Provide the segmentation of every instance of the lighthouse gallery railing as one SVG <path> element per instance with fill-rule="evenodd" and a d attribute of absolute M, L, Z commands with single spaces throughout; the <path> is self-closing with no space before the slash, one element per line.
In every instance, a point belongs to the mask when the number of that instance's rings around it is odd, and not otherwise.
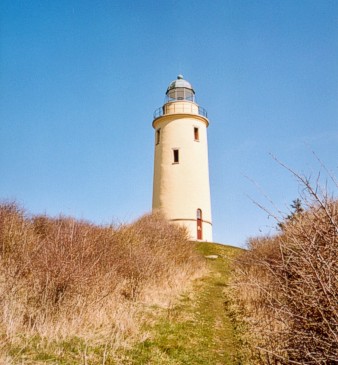
<path fill-rule="evenodd" d="M 168 103 L 159 108 L 154 111 L 153 118 L 155 119 L 160 117 L 164 115 L 173 114 L 188 113 L 193 114 L 197 114 L 207 118 L 207 111 L 202 107 L 192 103 L 190 104 L 184 103 L 180 104 L 172 103 L 174 104 Z"/>

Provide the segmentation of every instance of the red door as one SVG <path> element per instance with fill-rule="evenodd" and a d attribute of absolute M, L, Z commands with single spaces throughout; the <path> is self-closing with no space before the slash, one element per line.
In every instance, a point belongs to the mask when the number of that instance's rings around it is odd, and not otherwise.
<path fill-rule="evenodd" d="M 197 238 L 198 240 L 202 240 L 203 235 L 202 232 L 202 213 L 201 209 L 197 209 Z"/>

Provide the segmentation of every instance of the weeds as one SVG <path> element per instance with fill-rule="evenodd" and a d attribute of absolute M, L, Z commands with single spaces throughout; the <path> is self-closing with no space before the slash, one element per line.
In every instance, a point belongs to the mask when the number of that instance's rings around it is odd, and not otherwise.
<path fill-rule="evenodd" d="M 273 237 L 254 238 L 249 240 L 249 250 L 241 255 L 236 262 L 232 281 L 233 299 L 242 315 L 243 320 L 249 325 L 252 346 L 255 350 L 253 356 L 259 364 L 338 364 L 338 201 L 330 197 L 317 184 L 314 188 L 307 179 L 290 170 L 302 185 L 302 205 L 306 209 L 286 218 L 279 226 L 282 230 Z"/>
<path fill-rule="evenodd" d="M 80 343 L 91 341 L 98 342 L 100 347 L 109 348 L 111 352 L 121 346 L 125 346 L 137 333 L 141 323 L 140 307 L 142 303 L 157 304 L 168 301 L 185 287 L 189 281 L 203 270 L 203 263 L 188 240 L 184 229 L 171 225 L 159 214 L 145 215 L 133 224 L 116 227 L 103 227 L 66 217 L 52 218 L 45 216 L 30 217 L 15 204 L 0 204 L 0 359 L 7 359 L 10 353 L 12 361 L 19 361 L 26 348 L 35 347 L 31 343 L 44 343 L 43 347 L 71 339 L 79 338 Z"/>

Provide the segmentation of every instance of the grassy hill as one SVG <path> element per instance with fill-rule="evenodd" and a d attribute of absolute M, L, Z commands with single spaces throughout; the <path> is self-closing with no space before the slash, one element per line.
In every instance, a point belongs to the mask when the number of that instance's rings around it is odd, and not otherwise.
<path fill-rule="evenodd" d="M 189 242 L 184 229 L 171 225 L 160 215 L 146 215 L 132 224 L 116 226 L 98 226 L 66 217 L 31 216 L 15 204 L 0 204 L 0 364 L 103 364 L 236 364 L 240 358 L 240 344 L 226 304 L 227 300 L 224 290 L 229 278 L 229 264 L 239 249 L 215 244 Z M 205 258 L 211 254 L 218 258 Z"/>
<path fill-rule="evenodd" d="M 228 284 L 230 272 L 230 264 L 233 259 L 241 250 L 233 247 L 210 243 L 196 243 L 197 250 L 205 257 L 209 273 L 202 278 L 195 281 L 191 288 L 183 294 L 167 310 L 154 308 L 155 318 L 150 314 L 150 324 L 144 327 L 144 331 L 149 334 L 145 340 L 139 343 L 127 353 L 125 364 L 206 364 L 214 365 L 219 364 L 226 365 L 243 363 L 244 358 L 240 336 L 232 318 L 232 313 L 227 306 L 228 300 L 225 290 Z"/>

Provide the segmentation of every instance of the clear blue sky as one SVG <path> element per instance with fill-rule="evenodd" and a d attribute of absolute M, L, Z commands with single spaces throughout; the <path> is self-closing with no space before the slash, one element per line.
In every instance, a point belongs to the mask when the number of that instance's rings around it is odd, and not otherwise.
<path fill-rule="evenodd" d="M 32 213 L 65 214 L 99 223 L 128 222 L 151 210 L 154 142 L 154 133 L 151 125 L 153 111 L 162 105 L 167 86 L 181 72 L 194 86 L 198 103 L 208 110 L 210 121 L 208 132 L 210 174 L 215 241 L 242 246 L 249 236 L 270 232 L 275 223 L 248 198 L 270 206 L 252 180 L 283 210 L 299 195 L 299 188 L 294 179 L 269 156 L 270 152 L 296 170 L 309 176 L 318 173 L 320 166 L 310 151 L 315 152 L 337 176 L 338 161 L 338 2 L 321 0 L 201 1 L 88 1 L 84 0 L 32 1 L 2 0 L 0 9 L 0 199 L 15 200 Z"/>

